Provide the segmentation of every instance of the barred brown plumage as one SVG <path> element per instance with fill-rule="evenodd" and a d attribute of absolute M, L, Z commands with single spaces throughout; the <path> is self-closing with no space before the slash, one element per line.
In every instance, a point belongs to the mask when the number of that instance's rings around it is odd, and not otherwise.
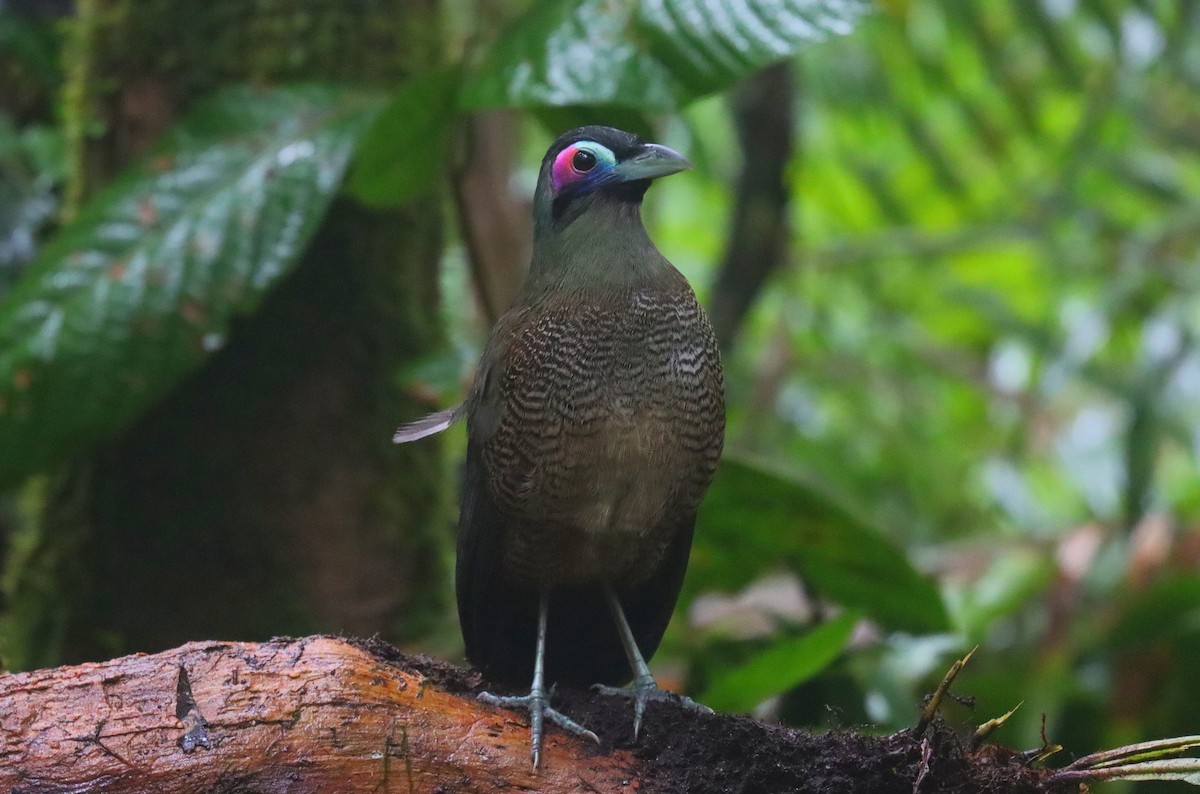
<path fill-rule="evenodd" d="M 498 357 L 504 376 L 495 396 L 505 404 L 499 423 L 481 447 L 490 495 L 510 524 L 503 546 L 504 566 L 510 576 L 531 587 L 607 582 L 614 585 L 637 584 L 654 572 L 670 540 L 671 516 L 694 511 L 713 475 L 721 446 L 723 422 L 721 372 L 715 337 L 689 286 L 681 278 L 666 286 L 613 293 L 593 298 L 546 296 L 521 310 Z"/>
<path fill-rule="evenodd" d="M 533 681 L 529 696 L 486 699 L 499 705 L 528 708 L 532 717 L 532 756 L 538 764 L 543 717 L 582 735 L 595 736 L 550 707 L 547 683 L 618 683 L 634 678 L 635 736 L 647 701 L 661 695 L 644 661 L 654 653 L 671 616 L 687 564 L 697 508 L 715 472 L 724 436 L 724 398 L 721 362 L 713 330 L 685 278 L 653 247 L 640 218 L 640 201 L 651 179 L 688 167 L 677 153 L 612 128 L 585 126 L 562 135 L 546 153 L 536 190 L 534 258 L 520 296 L 492 331 L 467 402 L 468 448 L 457 548 L 456 591 L 467 656 L 489 679 L 513 685 Z M 417 439 L 463 414 L 457 409 L 398 430 L 397 440 Z"/>

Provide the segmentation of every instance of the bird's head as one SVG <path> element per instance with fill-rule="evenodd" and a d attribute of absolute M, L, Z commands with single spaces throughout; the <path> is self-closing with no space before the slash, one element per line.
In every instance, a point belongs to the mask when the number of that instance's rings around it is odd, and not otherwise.
<path fill-rule="evenodd" d="M 535 210 L 539 223 L 564 223 L 595 202 L 612 201 L 639 204 L 651 180 L 687 169 L 691 165 L 682 155 L 665 146 L 646 142 L 634 134 L 603 126 L 584 126 L 567 131 L 552 144 L 543 160 L 535 196 Z"/>

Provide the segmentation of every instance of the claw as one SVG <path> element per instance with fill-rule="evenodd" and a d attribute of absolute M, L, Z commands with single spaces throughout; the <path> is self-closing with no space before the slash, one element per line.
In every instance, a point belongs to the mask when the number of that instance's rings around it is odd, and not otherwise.
<path fill-rule="evenodd" d="M 531 757 L 533 766 L 536 770 L 540 764 L 541 749 L 544 732 L 544 720 L 548 718 L 552 722 L 567 731 L 600 744 L 596 734 L 550 706 L 549 699 L 543 689 L 533 689 L 528 696 L 499 696 L 486 692 L 482 693 L 478 696 L 479 700 L 494 706 L 513 709 L 524 709 L 530 713 L 531 735 Z"/>
<path fill-rule="evenodd" d="M 487 692 L 479 694 L 479 699 L 494 706 L 525 709 L 531 715 L 531 757 L 533 768 L 537 769 L 540 764 L 544 721 L 546 717 L 565 730 L 600 744 L 597 735 L 551 707 L 549 703 L 554 691 L 553 685 L 548 696 L 545 684 L 544 666 L 549 594 L 543 589 L 539 599 L 537 639 L 534 661 L 534 674 L 529 694 L 525 696 L 497 696 Z"/>
<path fill-rule="evenodd" d="M 610 587 L 606 586 L 604 591 L 626 655 L 635 676 L 633 683 L 628 688 L 614 687 L 597 684 L 592 690 L 605 694 L 634 698 L 634 723 L 633 736 L 635 742 L 638 738 L 647 703 L 651 700 L 671 700 L 700 713 L 714 713 L 711 709 L 688 698 L 659 688 L 642 655 L 616 592 Z"/>
<path fill-rule="evenodd" d="M 651 701 L 671 701 L 679 704 L 685 708 L 696 712 L 709 714 L 714 713 L 712 709 L 687 697 L 659 688 L 651 675 L 645 675 L 637 678 L 630 687 L 615 687 L 597 684 L 592 687 L 593 691 L 602 694 L 634 699 L 634 716 L 633 739 L 637 741 L 647 705 Z"/>

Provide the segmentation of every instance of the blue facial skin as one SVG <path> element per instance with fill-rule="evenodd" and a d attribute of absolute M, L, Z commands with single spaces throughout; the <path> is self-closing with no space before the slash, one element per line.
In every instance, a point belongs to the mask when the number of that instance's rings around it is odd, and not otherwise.
<path fill-rule="evenodd" d="M 615 149 L 596 140 L 585 138 L 567 143 L 554 157 L 548 173 L 552 202 L 548 221 L 563 218 L 577 199 L 594 195 L 602 189 L 613 199 L 640 202 L 642 196 L 652 180 L 690 168 L 690 164 L 683 156 L 666 146 L 643 142 L 631 135 L 628 141 L 623 141 L 620 158 Z"/>
<path fill-rule="evenodd" d="M 558 196 L 567 191 L 576 192 L 586 192 L 608 181 L 614 175 L 617 164 L 615 154 L 609 149 L 593 141 L 581 141 L 565 148 L 556 158 L 551 172 L 554 194 Z"/>

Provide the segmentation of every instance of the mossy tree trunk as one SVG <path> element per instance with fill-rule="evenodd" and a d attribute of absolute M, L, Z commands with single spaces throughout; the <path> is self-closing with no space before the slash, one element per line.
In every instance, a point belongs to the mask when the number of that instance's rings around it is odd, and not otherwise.
<path fill-rule="evenodd" d="M 40 533 L 48 553 L 42 563 L 56 580 L 53 588 L 16 595 L 12 606 L 26 616 L 23 658 L 10 660 L 25 665 L 98 658 L 133 650 L 158 650 L 194 637 L 249 639 L 322 630 L 404 637 L 437 611 L 443 589 L 442 470 L 436 443 L 394 447 L 389 440 L 394 425 L 430 408 L 399 392 L 396 371 L 439 344 L 436 268 L 441 242 L 437 202 L 392 212 L 373 212 L 344 199 L 336 203 L 303 260 L 252 317 L 235 326 L 228 345 L 120 438 L 71 465 L 50 484 Z M 77 194 L 91 192 L 145 151 L 197 98 L 227 83 L 314 80 L 389 86 L 436 64 L 439 55 L 434 0 L 213 0 L 203 3 L 80 0 L 68 62 L 67 128 L 85 131 L 100 121 L 103 135 L 77 139 Z M 51 600 L 54 606 L 19 603 L 21 598 Z"/>

